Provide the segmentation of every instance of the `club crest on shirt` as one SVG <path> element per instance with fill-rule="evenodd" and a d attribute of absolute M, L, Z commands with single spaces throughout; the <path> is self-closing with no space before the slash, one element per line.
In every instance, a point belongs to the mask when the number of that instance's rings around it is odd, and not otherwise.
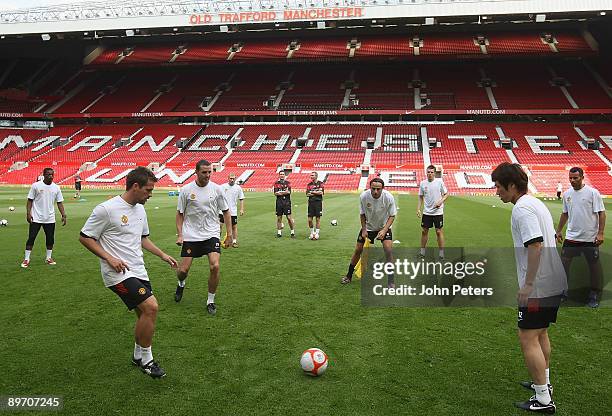
<path fill-rule="evenodd" d="M 146 291 L 147 290 L 143 287 L 142 287 L 138 289 L 138 293 L 141 295 L 145 295 Z"/>
<path fill-rule="evenodd" d="M 121 220 L 122 225 L 128 225 L 128 222 L 129 220 L 127 215 L 122 215 Z"/>
<path fill-rule="evenodd" d="M 572 196 L 568 196 L 567 198 L 567 202 L 570 203 L 571 203 L 572 198 L 570 197 Z"/>
<path fill-rule="evenodd" d="M 366 203 L 367 208 L 371 208 L 372 206 L 372 204 L 368 202 L 367 205 Z"/>
<path fill-rule="evenodd" d="M 190 195 L 190 199 L 193 200 L 197 199 L 196 198 L 196 197 L 195 193 L 191 193 Z"/>

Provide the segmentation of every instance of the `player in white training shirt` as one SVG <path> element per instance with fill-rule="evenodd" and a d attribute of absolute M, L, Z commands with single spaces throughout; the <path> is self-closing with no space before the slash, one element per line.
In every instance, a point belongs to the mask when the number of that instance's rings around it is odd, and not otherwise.
<path fill-rule="evenodd" d="M 242 188 L 236 184 L 236 175 L 232 172 L 228 177 L 228 183 L 221 185 L 222 190 L 229 207 L 232 224 L 232 234 L 233 238 L 232 243 L 232 247 L 237 248 L 238 246 L 237 236 L 238 210 L 237 206 L 240 202 L 240 216 L 244 216 L 244 194 Z M 224 216 L 220 211 L 219 216 L 219 220 L 223 225 L 224 221 Z"/>
<path fill-rule="evenodd" d="M 373 244 L 376 239 L 381 241 L 387 262 L 393 262 L 392 244 L 393 240 L 391 227 L 395 219 L 397 212 L 395 201 L 391 193 L 383 189 L 384 187 L 384 182 L 381 178 L 377 177 L 370 180 L 370 189 L 363 192 L 360 197 L 360 217 L 361 227 L 358 234 L 356 246 L 349 265 L 347 274 L 342 278 L 341 283 L 346 284 L 350 283 L 356 266 L 360 259 L 367 238 Z M 389 283 L 389 287 L 394 287 L 393 275 L 388 275 Z"/>
<path fill-rule="evenodd" d="M 535 396 L 524 402 L 514 403 L 521 409 L 537 412 L 554 413 L 556 408 L 551 396 L 552 392 L 549 369 L 550 363 L 551 345 L 548 335 L 548 328 L 551 323 L 555 323 L 562 293 L 567 290 L 567 281 L 560 257 L 556 249 L 552 216 L 544 204 L 536 198 L 527 194 L 528 178 L 520 165 L 503 162 L 492 172 L 492 179 L 496 185 L 497 194 L 504 203 L 510 202 L 514 205 L 511 218 L 511 230 L 514 243 L 519 290 L 517 295 L 518 307 L 518 333 L 525 363 L 533 381 L 520 383 L 525 387 L 535 391 Z"/>
<path fill-rule="evenodd" d="M 219 268 L 221 248 L 218 212 L 222 211 L 227 232 L 227 237 L 223 244 L 224 248 L 230 247 L 230 243 L 233 239 L 232 234 L 230 211 L 221 187 L 210 180 L 212 169 L 211 163 L 205 160 L 201 160 L 195 165 L 196 180 L 183 187 L 180 192 L 177 206 L 176 223 L 178 236 L 177 245 L 182 246 L 181 255 L 182 259 L 177 272 L 178 283 L 175 294 L 175 301 L 180 302 L 182 298 L 186 279 L 194 258 L 198 258 L 205 255 L 208 257 L 210 274 L 208 281 L 208 295 L 206 307 L 209 314 L 216 315 L 215 296 L 219 281 Z"/>
<path fill-rule="evenodd" d="M 26 245 L 24 259 L 21 264 L 21 268 L 27 268 L 30 263 L 30 255 L 37 235 L 42 227 L 45 233 L 46 241 L 46 264 L 51 265 L 57 264 L 52 257 L 52 252 L 54 244 L 55 222 L 56 222 L 54 205 L 56 202 L 61 215 L 62 225 L 65 226 L 67 217 L 64 210 L 62 193 L 58 185 L 53 183 L 54 171 L 51 167 L 43 169 L 43 177 L 42 181 L 37 181 L 32 185 L 27 197 L 26 210 L 26 218 L 29 225 L 29 233 Z"/>
<path fill-rule="evenodd" d="M 606 218 L 605 207 L 599 191 L 594 188 L 584 184 L 584 171 L 578 167 L 572 167 L 569 172 L 569 180 L 572 187 L 563 194 L 563 209 L 557 229 L 556 236 L 558 242 L 563 242 L 562 259 L 568 278 L 573 257 L 584 255 L 589 268 L 591 288 L 587 302 L 588 307 L 598 308 L 603 288 L 603 272 L 599 254 L 599 246 L 603 243 Z M 564 242 L 562 234 L 563 229 L 566 223 L 568 224 Z"/>
<path fill-rule="evenodd" d="M 143 257 L 143 248 L 176 268 L 177 261 L 157 247 L 149 238 L 149 230 L 146 212 L 143 206 L 150 197 L 157 179 L 149 169 L 138 167 L 127 175 L 125 192 L 96 206 L 81 230 L 79 241 L 89 250 L 100 258 L 101 271 L 105 286 L 117 294 L 130 310 L 135 310 L 137 318 L 135 329 L 135 344 L 132 362 L 144 372 L 154 378 L 164 377 L 166 373 L 153 359 L 151 346 L 154 333 L 158 307 L 157 301 L 153 294 Z"/>
<path fill-rule="evenodd" d="M 435 177 L 435 166 L 431 165 L 426 168 L 427 179 L 420 182 L 419 190 L 419 201 L 417 209 L 417 217 L 422 218 L 421 225 L 422 230 L 420 255 L 425 256 L 429 230 L 433 226 L 435 228 L 440 258 L 444 258 L 444 249 L 445 243 L 443 229 L 443 213 L 444 203 L 449 196 L 447 188 L 441 179 Z"/>

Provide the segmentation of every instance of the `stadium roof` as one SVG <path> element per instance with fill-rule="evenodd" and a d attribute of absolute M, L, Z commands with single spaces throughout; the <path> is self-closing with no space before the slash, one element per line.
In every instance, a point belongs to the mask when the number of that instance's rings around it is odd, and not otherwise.
<path fill-rule="evenodd" d="M 293 21 L 320 21 L 414 17 L 461 16 L 532 13 L 595 12 L 611 9 L 611 0 L 434 0 L 354 0 L 133 0 L 109 0 L 105 1 L 83 1 L 60 5 L 0 11 L 0 34 L 49 33 L 140 28 L 175 27 L 255 23 L 269 23 Z"/>

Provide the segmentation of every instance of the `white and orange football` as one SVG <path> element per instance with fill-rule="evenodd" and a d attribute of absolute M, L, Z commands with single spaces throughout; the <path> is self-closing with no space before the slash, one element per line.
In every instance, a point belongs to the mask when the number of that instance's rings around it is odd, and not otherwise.
<path fill-rule="evenodd" d="M 323 374 L 326 370 L 328 366 L 328 358 L 326 354 L 321 349 L 315 348 L 310 348 L 303 352 L 300 360 L 300 364 L 302 368 L 305 373 L 311 376 L 319 376 Z"/>

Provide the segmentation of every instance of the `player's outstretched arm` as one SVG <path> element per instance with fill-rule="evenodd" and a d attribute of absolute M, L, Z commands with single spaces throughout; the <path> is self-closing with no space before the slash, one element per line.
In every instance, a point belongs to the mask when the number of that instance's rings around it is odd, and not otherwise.
<path fill-rule="evenodd" d="M 361 235 L 363 239 L 367 239 L 368 237 L 367 229 L 366 224 L 366 218 L 365 214 L 360 214 L 361 230 Z"/>
<path fill-rule="evenodd" d="M 93 238 L 87 236 L 82 233 L 79 237 L 80 243 L 84 246 L 90 251 L 97 256 L 108 263 L 117 273 L 125 273 L 129 268 L 125 262 L 112 256 L 102 248 L 98 241 Z"/>
<path fill-rule="evenodd" d="M 33 200 L 28 198 L 26 204 L 26 219 L 28 223 L 32 223 L 32 216 L 31 212 L 32 210 Z"/>
<path fill-rule="evenodd" d="M 395 217 L 396 216 L 390 216 L 387 220 L 384 226 L 379 232 L 376 238 L 382 241 L 384 238 L 386 234 L 391 227 L 394 221 Z"/>
<path fill-rule="evenodd" d="M 528 251 L 528 259 L 527 268 L 524 286 L 519 290 L 517 299 L 520 306 L 526 306 L 529 296 L 533 290 L 533 288 L 540 263 L 542 248 L 542 242 L 533 242 L 527 247 Z"/>
<path fill-rule="evenodd" d="M 67 222 L 67 217 L 65 211 L 63 202 L 57 202 L 57 205 L 61 215 L 62 225 L 65 226 Z"/>
<path fill-rule="evenodd" d="M 232 230 L 231 216 L 229 210 L 225 210 L 223 211 L 222 211 L 224 219 L 224 223 L 226 227 L 226 232 L 227 234 L 225 239 L 222 243 L 224 248 L 229 248 L 233 239 Z"/>
<path fill-rule="evenodd" d="M 422 207 L 424 203 L 424 199 L 423 195 L 419 195 L 419 201 L 417 207 L 417 216 L 420 218 L 422 215 Z"/>
<path fill-rule="evenodd" d="M 561 243 L 563 240 L 562 232 L 568 220 L 568 213 L 562 213 L 560 216 L 559 223 L 556 230 L 555 237 L 557 242 Z"/>
<path fill-rule="evenodd" d="M 169 264 L 172 268 L 176 268 L 178 265 L 177 261 L 172 257 L 167 254 L 160 249 L 147 237 L 143 237 L 141 243 L 143 248 L 153 254 L 160 258 L 165 262 Z"/>
<path fill-rule="evenodd" d="M 184 214 L 177 210 L 176 216 L 176 220 L 177 239 L 176 244 L 180 246 L 182 245 L 183 241 L 182 231 L 184 219 Z"/>
<path fill-rule="evenodd" d="M 440 200 L 436 203 L 436 207 L 439 207 L 443 205 L 448 198 L 449 197 L 449 193 L 448 192 L 444 194 Z"/>
<path fill-rule="evenodd" d="M 604 240 L 604 235 L 606 219 L 606 212 L 601 210 L 598 214 L 599 220 L 598 233 L 595 241 L 596 245 L 600 245 L 603 244 Z"/>

